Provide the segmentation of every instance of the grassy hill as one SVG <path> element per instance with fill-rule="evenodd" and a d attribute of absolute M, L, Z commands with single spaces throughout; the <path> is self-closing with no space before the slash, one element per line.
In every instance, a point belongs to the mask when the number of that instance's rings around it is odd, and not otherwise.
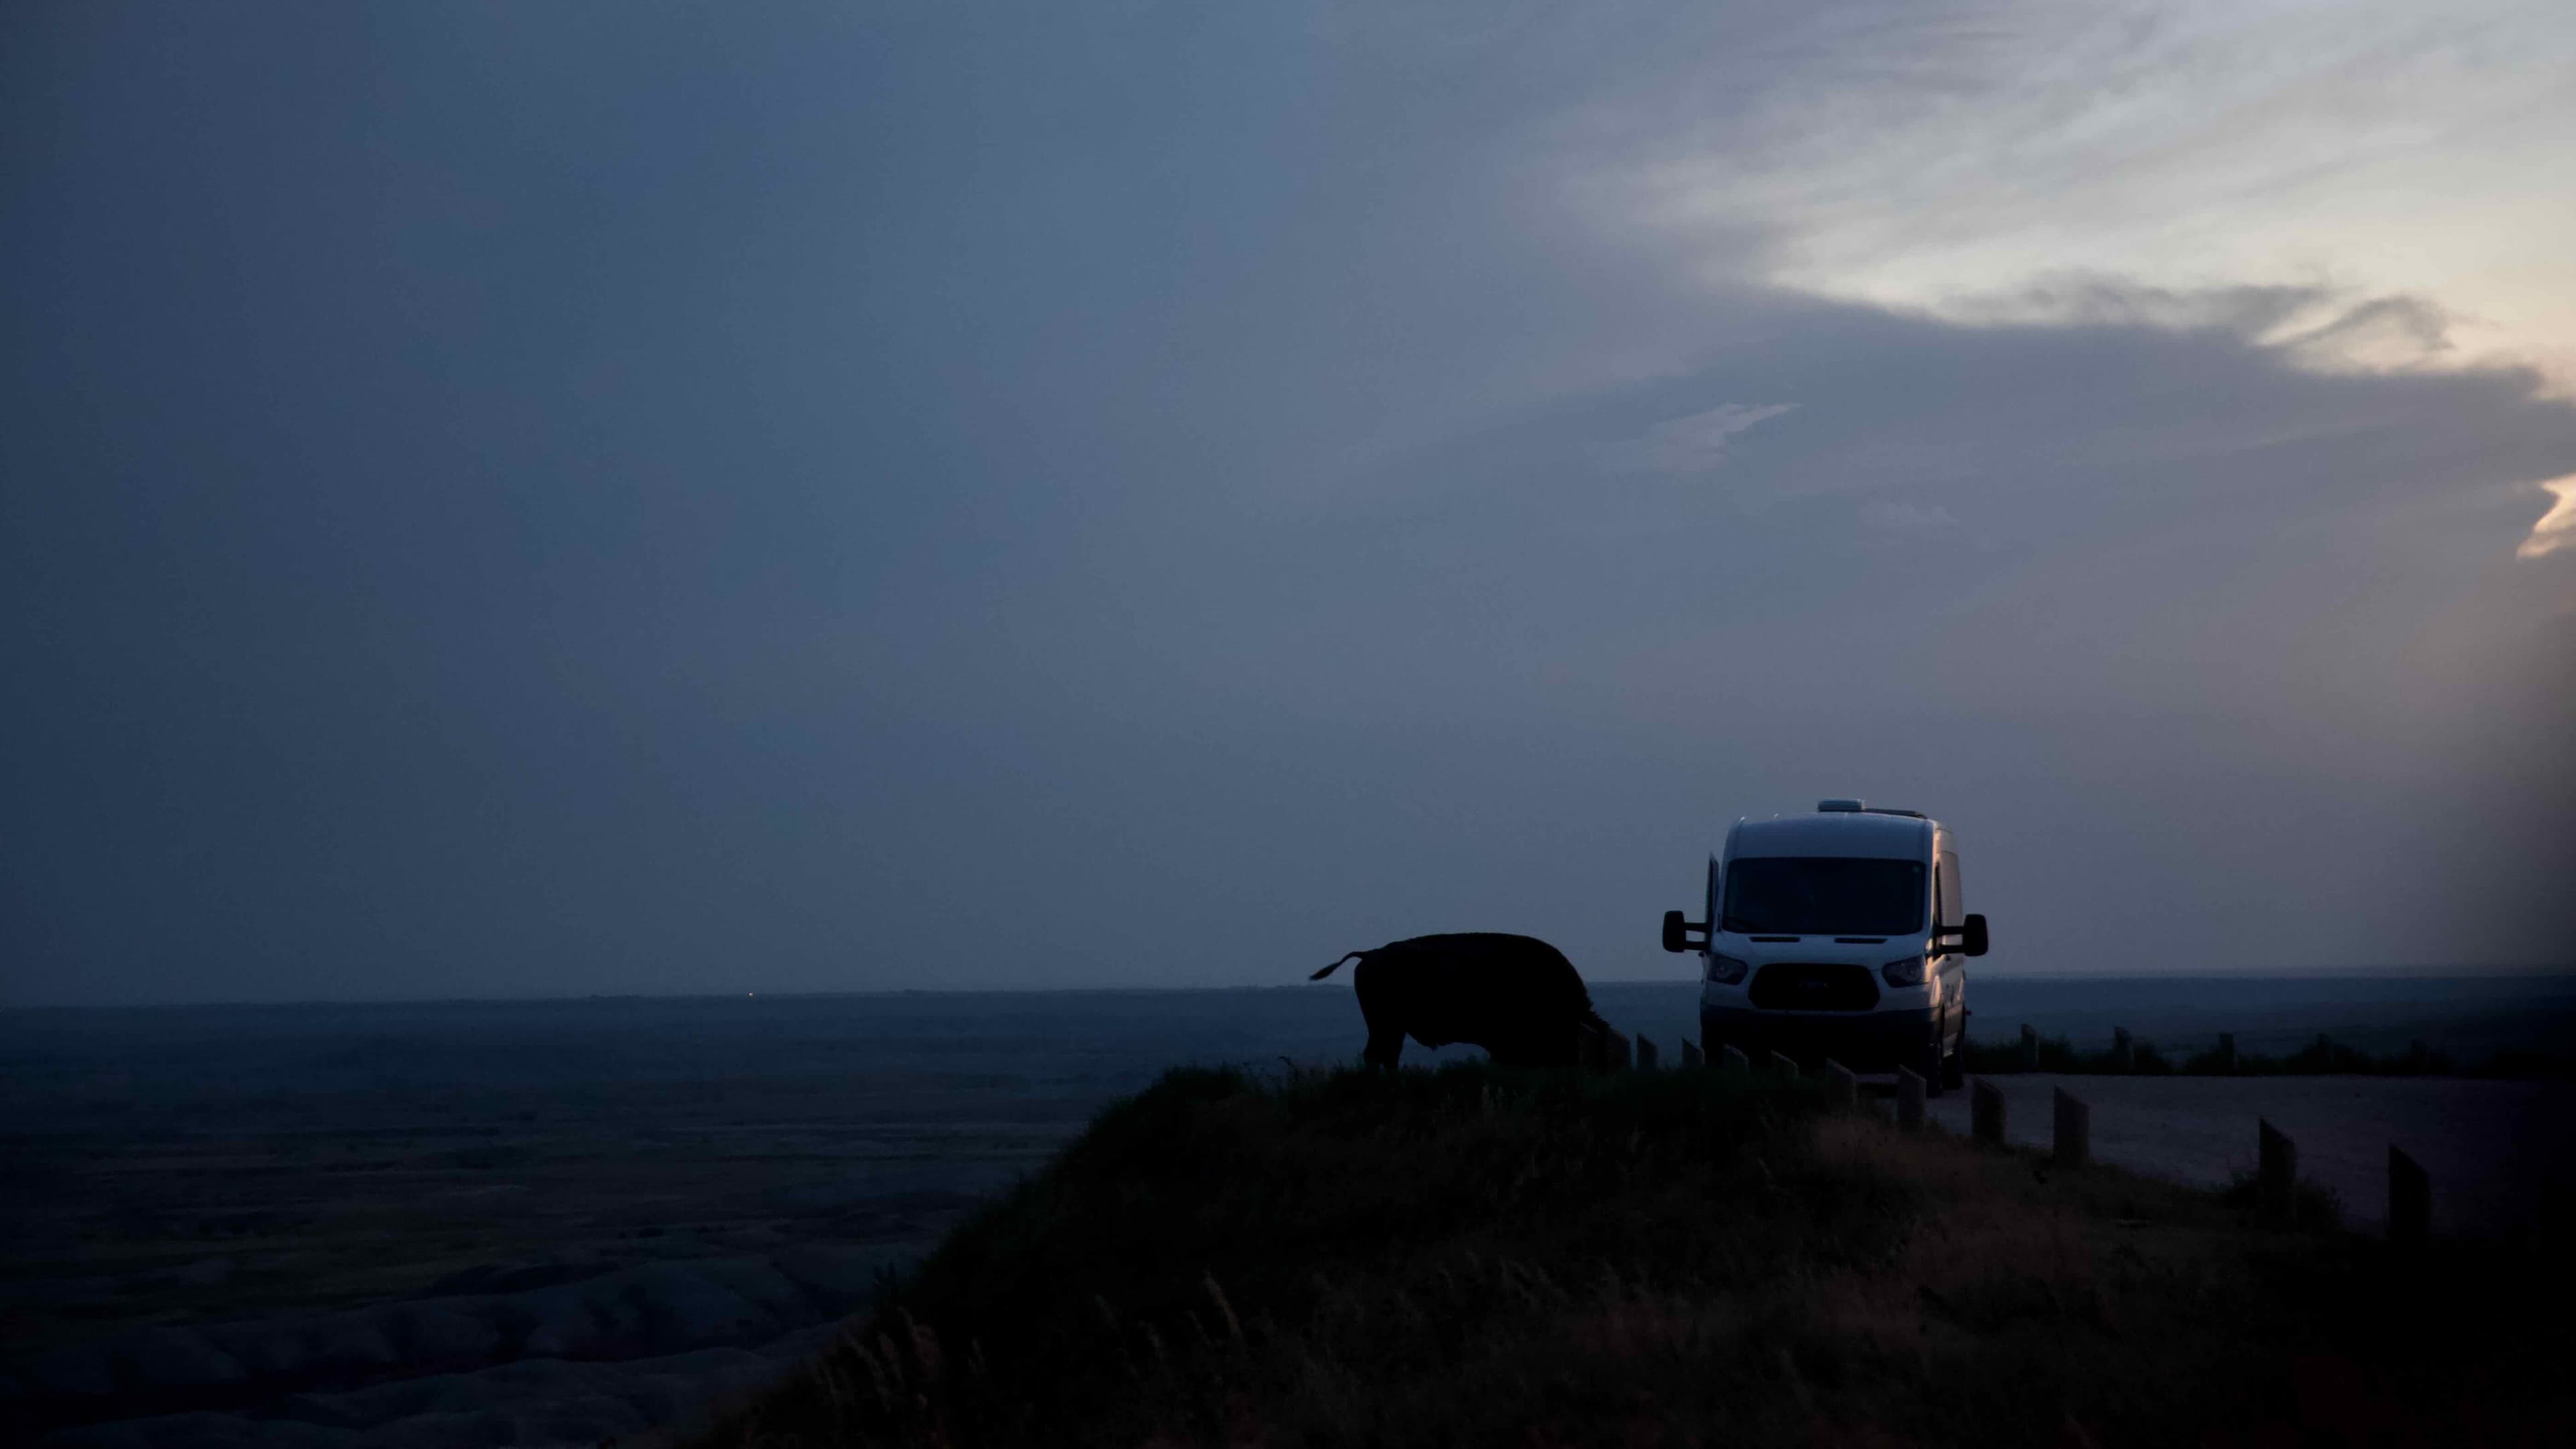
<path fill-rule="evenodd" d="M 1046 1171 L 970 1221 L 811 1370 L 724 1422 L 706 1445 L 2102 1444 L 2560 1443 L 2576 1424 L 2564 1244 L 2441 1245 L 2413 1260 L 2334 1229 L 2259 1229 L 2226 1199 L 2101 1168 L 2056 1172 L 2026 1155 L 1899 1133 L 1868 1114 L 1828 1113 L 1814 1086 L 1698 1073 L 1527 1073 L 1468 1068 L 1259 1081 L 1232 1072 L 1180 1071 L 1108 1111 Z"/>

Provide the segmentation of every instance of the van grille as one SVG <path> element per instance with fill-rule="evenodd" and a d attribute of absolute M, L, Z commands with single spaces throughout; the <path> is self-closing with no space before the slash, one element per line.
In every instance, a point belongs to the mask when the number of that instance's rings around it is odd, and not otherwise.
<path fill-rule="evenodd" d="M 1874 978 L 1868 967 L 1849 963 L 1773 963 L 1758 970 L 1748 992 L 1753 1007 L 1769 1010 L 1866 1011 L 1876 1007 L 1880 995 Z"/>

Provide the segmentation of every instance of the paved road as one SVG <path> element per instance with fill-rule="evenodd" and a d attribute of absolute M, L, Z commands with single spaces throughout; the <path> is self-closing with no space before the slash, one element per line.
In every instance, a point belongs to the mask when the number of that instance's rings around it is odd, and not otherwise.
<path fill-rule="evenodd" d="M 2367 1228 L 2385 1223 L 2387 1148 L 2395 1144 L 2424 1165 L 2434 1182 L 2434 1230 L 2447 1234 L 2481 1234 L 2526 1227 L 2576 1211 L 2576 1083 L 2416 1078 L 2322 1077 L 2245 1078 L 2066 1076 L 2034 1074 L 1991 1077 L 2007 1098 L 2007 1137 L 2020 1145 L 2047 1146 L 2052 1129 L 2052 1091 L 2061 1086 L 2091 1105 L 2091 1146 L 2096 1159 L 2175 1180 L 2216 1187 L 2255 1169 L 2258 1119 L 2267 1119 L 2297 1143 L 2301 1174 L 2336 1191 L 2348 1223 Z M 1969 1094 L 1963 1090 L 1929 1104 L 1934 1118 L 1963 1135 L 1969 1128 Z"/>

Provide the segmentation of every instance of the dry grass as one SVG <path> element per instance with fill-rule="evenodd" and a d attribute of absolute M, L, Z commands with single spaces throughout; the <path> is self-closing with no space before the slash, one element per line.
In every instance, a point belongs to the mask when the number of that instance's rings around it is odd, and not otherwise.
<path fill-rule="evenodd" d="M 976 1221 L 804 1378 L 723 1427 L 713 1444 L 1734 1445 L 2562 1442 L 2572 1404 L 2556 1378 L 2569 1337 L 2511 1310 L 2565 1279 L 2559 1262 L 2462 1249 L 2410 1267 L 2349 1236 L 2255 1230 L 2217 1197 L 2101 1169 L 2054 1174 L 2030 1158 L 1823 1113 L 1812 1091 L 1670 1072 L 1598 1078 L 1469 1069 L 1388 1078 L 1332 1077 L 1266 1088 L 1223 1074 L 1181 1074 L 1109 1114 L 1048 1173 Z"/>

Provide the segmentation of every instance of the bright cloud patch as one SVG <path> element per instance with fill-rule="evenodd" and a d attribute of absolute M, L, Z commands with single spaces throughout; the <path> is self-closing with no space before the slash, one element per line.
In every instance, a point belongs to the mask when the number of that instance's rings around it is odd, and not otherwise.
<path fill-rule="evenodd" d="M 2539 367 L 2558 390 L 2576 390 L 2576 189 L 2555 181 L 2576 142 L 2576 15 L 2559 0 L 2467 0 L 2437 8 L 2403 0 L 2320 5 L 2291 0 L 2153 0 L 2086 6 L 1967 0 L 1846 26 L 1804 48 L 1813 60 L 1744 114 L 1713 114 L 1698 131 L 1654 118 L 1669 142 L 1638 172 L 1645 214 L 1722 254 L 1751 226 L 1771 239 L 1748 262 L 1760 280 L 1810 293 L 1974 322 L 2006 310 L 2046 323 L 2059 278 L 2100 277 L 2183 294 L 2257 287 L 2293 290 L 2316 304 L 2267 338 L 2309 366 L 2381 372 L 2509 362 Z M 1749 260 L 1736 254 L 1715 265 L 1733 278 Z"/>
<path fill-rule="evenodd" d="M 2576 474 L 2543 483 L 2539 486 L 2556 496 L 2556 503 L 2534 526 L 2530 534 L 2517 550 L 2517 557 L 2527 559 L 2540 557 L 2563 550 L 2576 549 Z"/>
<path fill-rule="evenodd" d="M 1623 470 L 1681 474 L 1703 472 L 1717 467 L 1723 460 L 1733 437 L 1767 420 L 1793 411 L 1796 403 L 1727 403 L 1708 411 L 1662 422 L 1640 437 L 1607 450 L 1611 464 Z"/>

